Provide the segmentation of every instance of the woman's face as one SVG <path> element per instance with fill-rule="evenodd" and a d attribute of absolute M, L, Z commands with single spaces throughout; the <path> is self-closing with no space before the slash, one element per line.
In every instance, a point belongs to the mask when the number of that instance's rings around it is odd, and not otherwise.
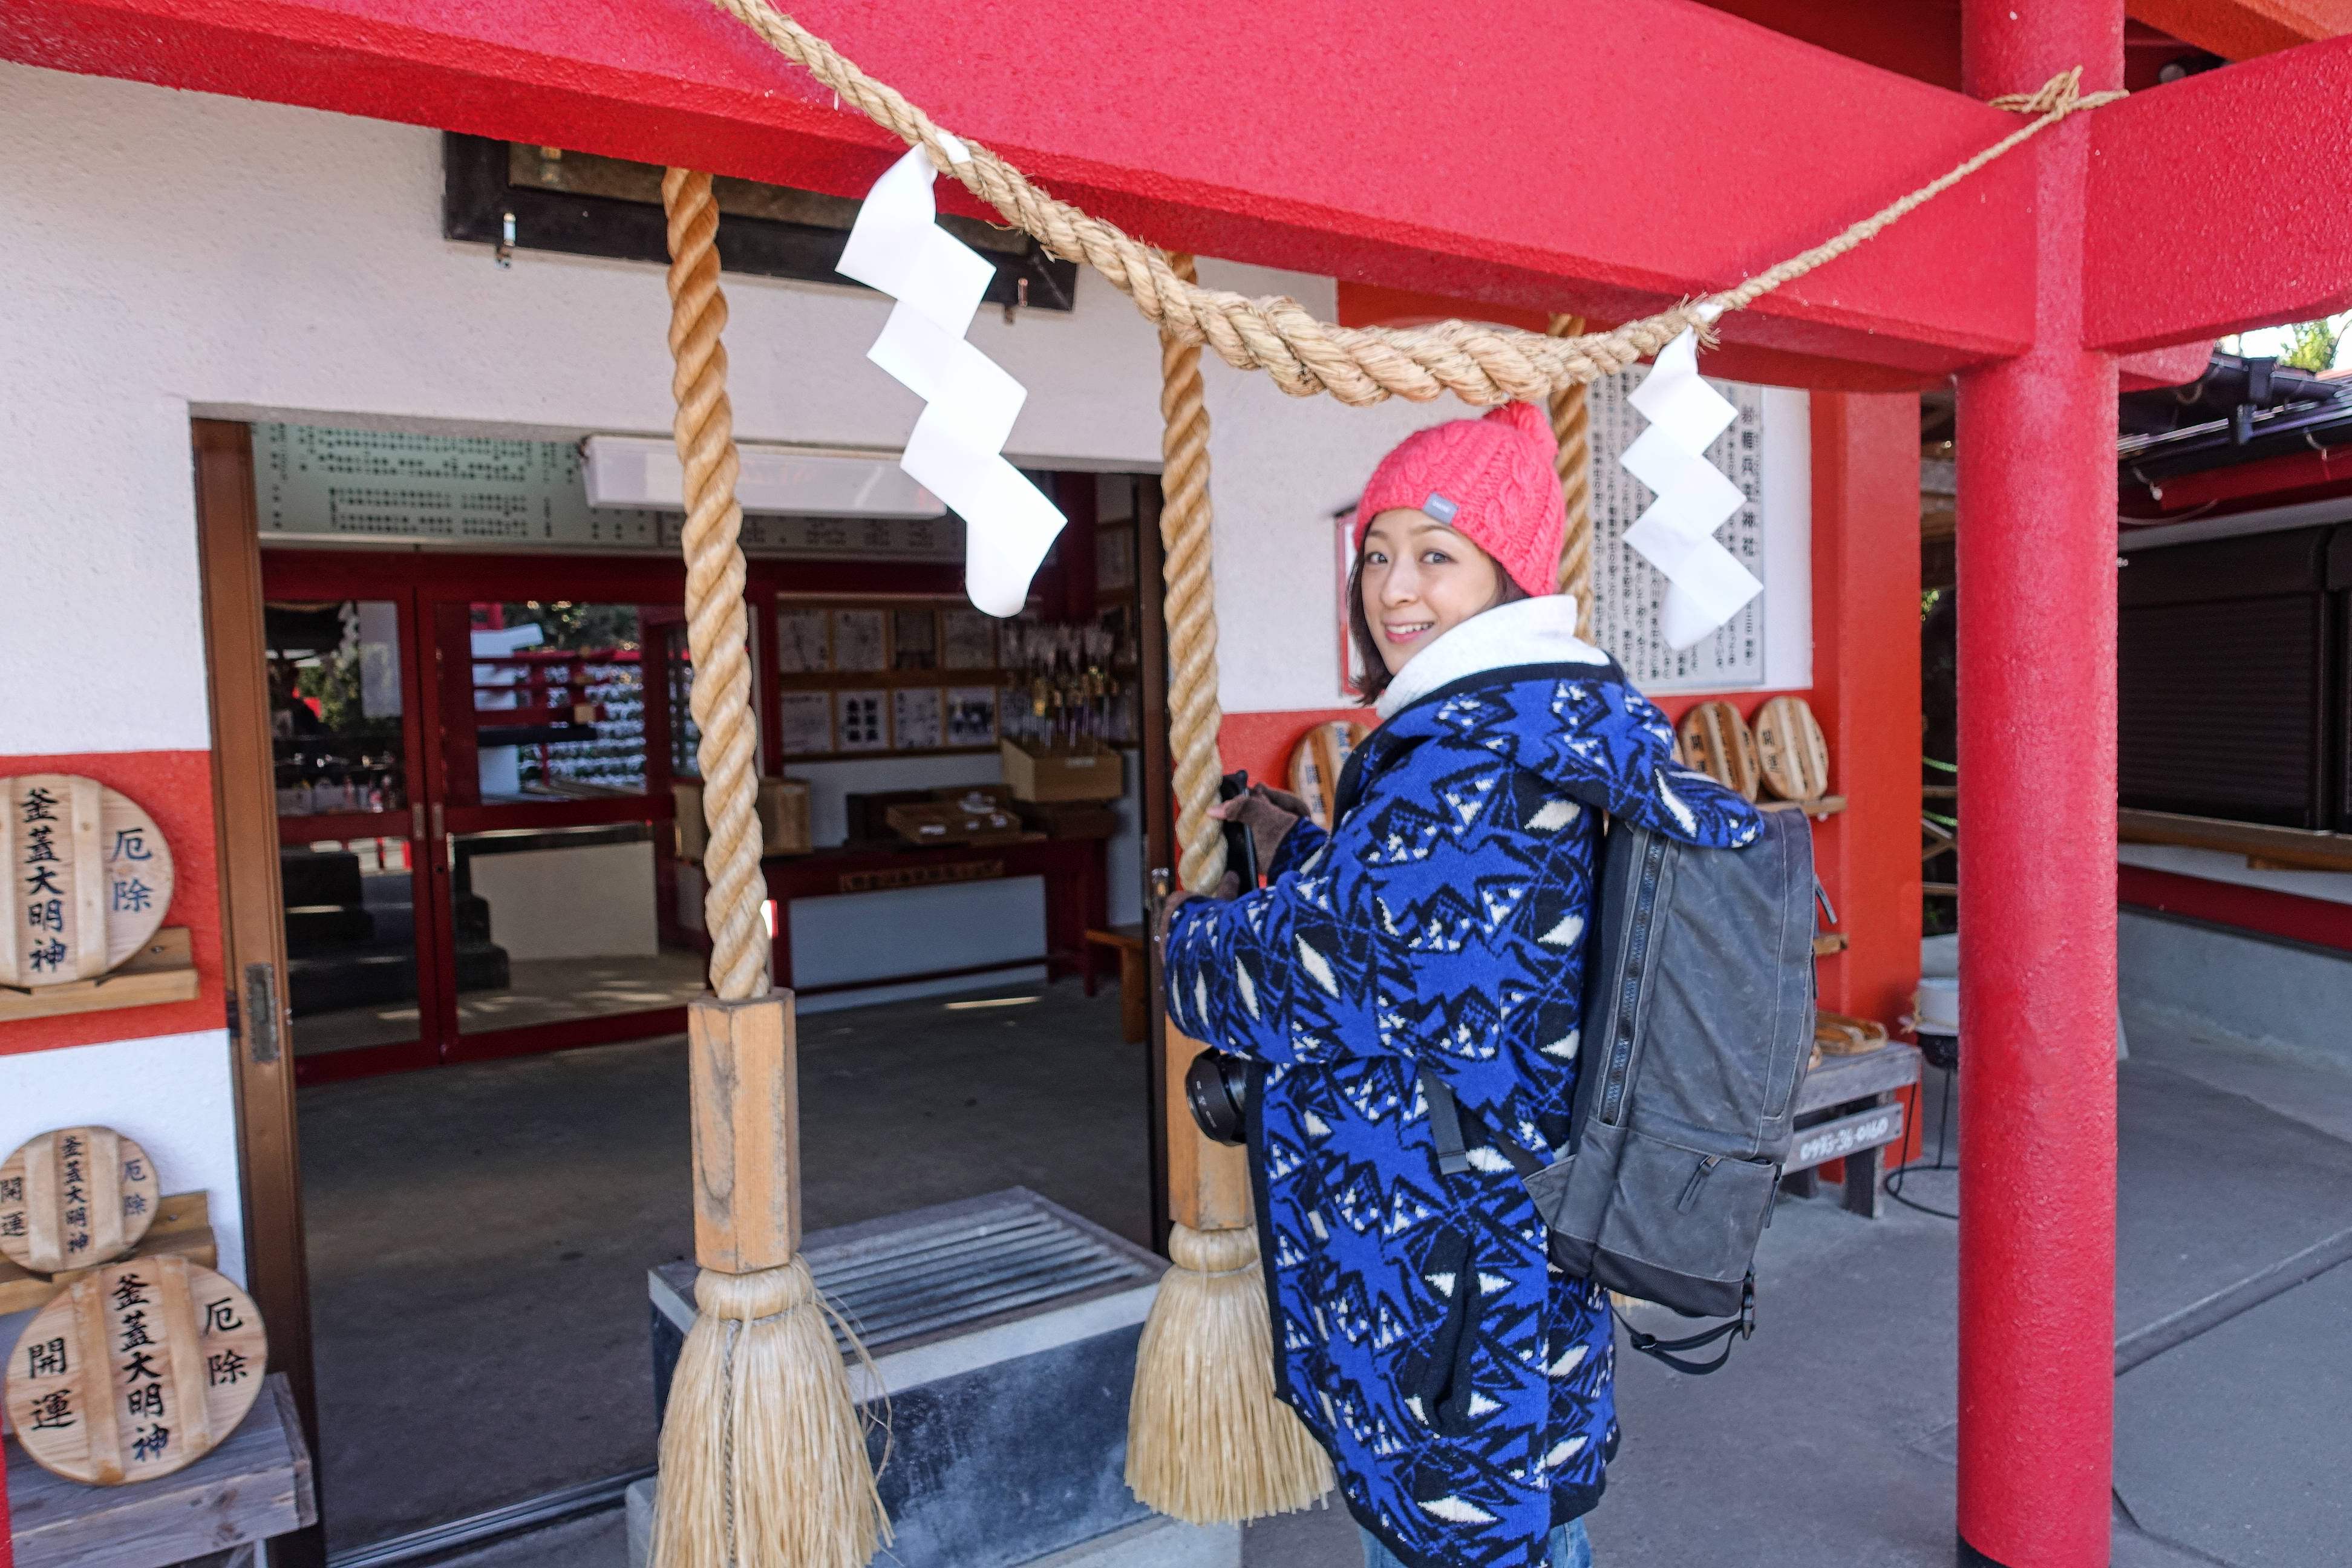
<path fill-rule="evenodd" d="M 1451 627 L 1493 606 L 1499 595 L 1503 574 L 1496 562 L 1470 541 L 1416 509 L 1392 509 L 1375 515 L 1368 528 L 1362 548 L 1360 587 L 1365 621 L 1389 672 L 1394 676 L 1421 650 Z"/>

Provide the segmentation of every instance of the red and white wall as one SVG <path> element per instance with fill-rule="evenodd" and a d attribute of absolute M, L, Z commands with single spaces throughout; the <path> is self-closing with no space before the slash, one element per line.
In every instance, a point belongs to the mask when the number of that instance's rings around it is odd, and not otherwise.
<path fill-rule="evenodd" d="M 442 240 L 440 139 L 426 130 L 0 63 L 0 668 L 14 672 L 0 700 L 0 772 L 76 771 L 112 783 L 152 811 L 173 844 L 180 878 L 169 921 L 192 928 L 203 991 L 188 1004 L 0 1026 L 0 1150 L 60 1123 L 103 1121 L 142 1141 L 173 1185 L 210 1191 L 226 1270 L 242 1278 L 235 1113 L 221 977 L 205 668 L 189 452 L 192 415 L 519 435 L 667 431 L 671 415 L 666 295 L 658 268 L 522 252 L 502 271 L 485 248 Z M 1328 519 L 1395 438 L 1460 407 L 1393 404 L 1365 412 L 1293 399 L 1211 360 L 1223 704 L 1234 714 L 1328 706 L 1339 686 Z M 920 410 L 914 397 L 865 361 L 888 301 L 848 289 L 730 278 L 731 390 L 744 438 L 895 448 Z M 1044 468 L 1155 470 L 1159 464 L 1158 341 L 1125 299 L 1089 277 L 1074 312 L 982 313 L 971 336 L 1031 390 L 1012 454 Z M 1335 309 L 1329 280 L 1209 263 L 1208 282 Z"/>
<path fill-rule="evenodd" d="M 59 1123 L 100 1121 L 141 1139 L 175 1185 L 210 1190 L 226 1270 L 241 1275 L 234 1102 L 221 981 L 205 668 L 188 445 L 192 415 L 531 436 L 667 431 L 667 300 L 657 268 L 522 252 L 500 270 L 485 248 L 441 239 L 438 134 L 409 127 L 0 64 L 0 353 L 1 667 L 16 673 L 0 705 L 0 773 L 58 769 L 98 775 L 146 805 L 171 836 L 181 876 L 170 921 L 193 929 L 203 992 L 192 1004 L 0 1026 L 0 1149 Z M 1892 1019 L 1903 1009 L 1917 964 L 1916 406 L 1905 397 L 1817 395 L 1812 408 L 1814 649 L 1810 693 L 1834 750 L 1832 786 L 1854 804 L 1821 830 L 1821 860 L 1853 945 L 1822 968 L 1827 1004 Z M 1407 430 L 1466 412 L 1454 402 L 1358 409 L 1288 397 L 1211 359 L 1218 601 L 1228 763 L 1276 777 L 1310 717 L 1333 709 L 1340 681 L 1331 513 L 1350 502 L 1376 458 Z M 864 359 L 888 302 L 847 289 L 730 278 L 731 390 L 744 438 L 894 448 L 912 426 L 918 402 Z M 1076 312 L 982 313 L 973 340 L 1031 389 L 1011 452 L 1042 468 L 1151 470 L 1159 467 L 1158 342 L 1126 300 L 1087 277 Z M 1287 292 L 1327 317 L 1340 308 L 1331 280 L 1204 261 L 1206 281 L 1254 292 Z"/>

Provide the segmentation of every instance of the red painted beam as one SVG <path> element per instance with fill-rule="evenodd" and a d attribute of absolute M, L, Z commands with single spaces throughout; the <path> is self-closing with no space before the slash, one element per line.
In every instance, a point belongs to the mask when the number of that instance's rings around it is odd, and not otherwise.
<path fill-rule="evenodd" d="M 1423 0 L 1167 0 L 1149 16 L 1110 0 L 1071 0 L 1045 16 L 1014 0 L 799 0 L 799 18 L 956 130 L 995 146 L 1056 191 L 1159 242 L 1219 257 L 1620 321 L 1740 278 L 1809 247 L 2014 128 L 2014 116 L 1679 0 L 1490 0 L 1432 26 Z M 888 160 L 884 137 L 729 18 L 697 0 L 12 0 L 0 10 L 0 58 L 858 194 Z M 2032 154 L 1996 164 L 1865 247 L 1724 324 L 1728 340 L 1932 374 L 2017 354 L 2030 341 Z"/>
<path fill-rule="evenodd" d="M 2214 337 L 2256 326 L 2315 319 L 2352 306 L 2352 36 L 2304 46 L 2157 89 L 2098 111 L 2092 121 L 2093 171 L 2088 195 L 2084 337 L 2092 347 L 2125 353 Z"/>
<path fill-rule="evenodd" d="M 1756 343 L 1724 342 L 1702 356 L 1707 374 L 1742 382 L 1826 391 L 1878 392 L 1918 391 L 1944 385 L 1948 375 L 1803 354 Z M 1549 312 L 1420 291 L 1343 281 L 1339 284 L 1336 316 L 1342 325 L 1408 327 L 1454 318 L 1488 321 L 1539 331 L 1547 328 Z M 1588 329 L 1598 332 L 1619 323 L 1589 318 Z"/>
<path fill-rule="evenodd" d="M 2268 889 L 2225 882 L 2126 864 L 2118 868 L 2118 897 L 2121 903 L 2179 915 L 2305 943 L 2352 952 L 2352 906 Z"/>
<path fill-rule="evenodd" d="M 2244 502 L 2265 507 L 2284 506 L 2340 494 L 2352 479 L 2352 447 L 2337 447 L 2281 456 L 2254 462 L 2186 473 L 2160 481 L 2161 515 L 2146 521 L 2186 521 L 2186 517 L 2247 510 L 2243 507 L 2223 503 Z"/>
<path fill-rule="evenodd" d="M 2352 0 L 2129 0 L 2128 12 L 2132 17 L 2227 59 L 2240 61 L 2352 30 Z"/>

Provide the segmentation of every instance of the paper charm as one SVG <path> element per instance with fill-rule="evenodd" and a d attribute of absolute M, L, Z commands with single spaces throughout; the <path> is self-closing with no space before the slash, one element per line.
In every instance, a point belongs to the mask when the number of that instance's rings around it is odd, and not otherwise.
<path fill-rule="evenodd" d="M 1713 535 L 1744 502 L 1743 492 L 1706 458 L 1706 450 L 1737 416 L 1736 407 L 1707 384 L 1696 368 L 1696 333 L 1686 330 L 1657 354 L 1653 367 L 1628 401 L 1652 423 L 1622 456 L 1622 464 L 1656 497 L 1624 536 L 1624 542 L 1654 565 L 1668 582 L 1662 610 L 1664 634 L 1675 650 L 1685 650 L 1711 635 L 1763 589 L 1762 584 Z"/>
<path fill-rule="evenodd" d="M 935 166 L 919 146 L 895 163 L 868 193 L 836 268 L 898 300 L 868 358 L 927 401 L 900 459 L 902 469 L 951 507 L 966 524 L 967 590 L 974 605 L 1002 618 L 1023 609 L 1031 581 L 1066 521 L 1059 510 L 1001 454 L 1026 396 L 1023 386 L 963 338 L 993 274 L 992 264 L 937 226 L 932 186 Z M 960 142 L 942 134 L 949 154 L 961 163 L 968 157 Z"/>

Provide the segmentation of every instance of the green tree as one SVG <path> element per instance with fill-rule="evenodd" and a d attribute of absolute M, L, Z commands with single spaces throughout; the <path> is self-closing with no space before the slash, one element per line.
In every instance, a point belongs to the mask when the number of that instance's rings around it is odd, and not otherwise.
<path fill-rule="evenodd" d="M 2336 318 L 2296 324 L 2289 329 L 2291 339 L 2289 345 L 2280 355 L 2281 364 L 2314 373 L 2324 372 L 2333 367 L 2347 318 Z"/>

